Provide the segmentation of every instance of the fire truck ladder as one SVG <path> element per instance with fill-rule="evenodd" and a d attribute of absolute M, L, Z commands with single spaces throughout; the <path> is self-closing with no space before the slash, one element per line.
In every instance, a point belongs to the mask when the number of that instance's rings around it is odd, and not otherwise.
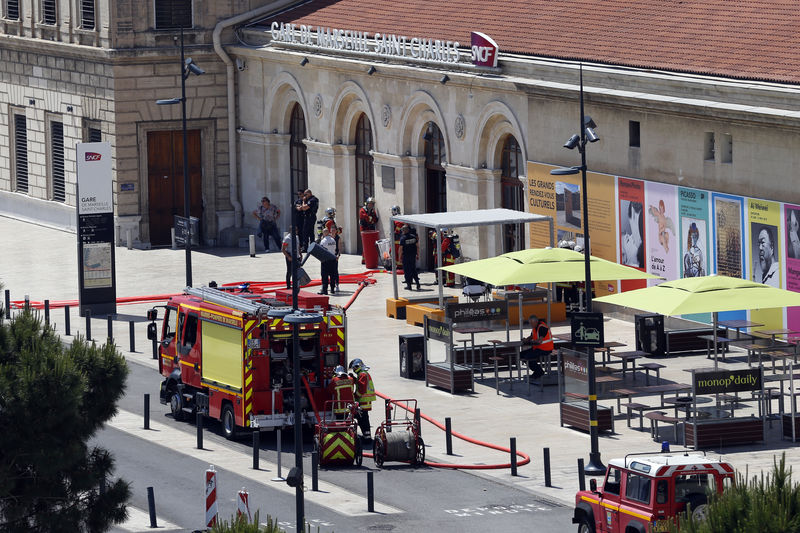
<path fill-rule="evenodd" d="M 200 297 L 203 301 L 223 306 L 241 311 L 254 316 L 265 315 L 272 307 L 254 302 L 246 298 L 212 288 L 206 287 L 197 288 L 187 287 L 185 293 L 193 296 Z"/>

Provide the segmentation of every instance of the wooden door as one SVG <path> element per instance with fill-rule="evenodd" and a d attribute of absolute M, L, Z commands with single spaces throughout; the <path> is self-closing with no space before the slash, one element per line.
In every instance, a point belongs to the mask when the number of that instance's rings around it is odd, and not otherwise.
<path fill-rule="evenodd" d="M 155 246 L 171 245 L 171 229 L 174 223 L 174 215 L 184 215 L 183 146 L 182 131 L 156 131 L 148 132 L 147 144 L 148 164 L 148 182 L 149 188 L 148 203 L 151 244 Z M 202 218 L 202 162 L 200 130 L 187 130 L 188 173 L 190 186 L 190 212 L 193 217 Z"/>

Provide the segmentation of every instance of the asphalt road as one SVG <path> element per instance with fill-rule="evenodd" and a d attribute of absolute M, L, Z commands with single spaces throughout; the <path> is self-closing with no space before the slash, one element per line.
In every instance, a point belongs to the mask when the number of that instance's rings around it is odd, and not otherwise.
<path fill-rule="evenodd" d="M 260 454 L 261 469 L 252 470 L 252 441 L 249 435 L 232 442 L 221 436 L 217 423 L 206 421 L 203 450 L 196 450 L 196 427 L 192 421 L 175 421 L 158 399 L 159 375 L 148 367 L 132 363 L 125 397 L 120 402 L 120 416 L 97 435 L 95 442 L 113 452 L 119 476 L 132 483 L 131 520 L 113 531 L 152 531 L 147 513 L 147 487 L 153 486 L 160 531 L 192 531 L 204 527 L 204 472 L 214 462 L 218 475 L 218 504 L 221 519 L 235 514 L 237 490 L 248 489 L 251 511 L 260 510 L 262 522 L 269 515 L 278 520 L 286 531 L 295 531 L 295 494 L 285 483 L 271 481 L 277 474 L 275 432 L 262 434 Z M 320 493 L 305 492 L 306 519 L 322 533 L 333 531 L 435 531 L 439 532 L 502 531 L 559 532 L 573 531 L 570 508 L 488 478 L 461 471 L 419 467 L 387 462 L 382 470 L 375 469 L 372 459 L 366 457 L 360 468 L 319 469 Z M 367 513 L 366 483 L 368 471 L 374 472 L 376 513 Z M 143 393 L 151 394 L 151 431 L 142 429 Z M 286 475 L 295 460 L 291 452 L 282 455 L 282 475 Z M 294 445 L 290 432 L 284 431 L 282 449 L 292 451 Z M 309 438 L 305 446 L 304 471 L 311 473 Z"/>

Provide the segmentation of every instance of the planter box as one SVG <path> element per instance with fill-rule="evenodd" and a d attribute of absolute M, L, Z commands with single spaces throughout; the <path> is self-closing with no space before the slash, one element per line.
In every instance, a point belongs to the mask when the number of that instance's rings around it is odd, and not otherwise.
<path fill-rule="evenodd" d="M 590 431 L 589 410 L 589 403 L 586 401 L 579 401 L 575 402 L 560 402 L 560 408 L 561 426 L 567 425 L 588 432 Z M 598 419 L 598 431 L 609 431 L 614 432 L 613 421 L 613 407 L 608 407 L 597 405 Z"/>
<path fill-rule="evenodd" d="M 685 445 L 698 449 L 745 444 L 763 441 L 764 422 L 759 418 L 747 417 L 749 418 L 740 418 L 693 422 L 685 423 Z"/>

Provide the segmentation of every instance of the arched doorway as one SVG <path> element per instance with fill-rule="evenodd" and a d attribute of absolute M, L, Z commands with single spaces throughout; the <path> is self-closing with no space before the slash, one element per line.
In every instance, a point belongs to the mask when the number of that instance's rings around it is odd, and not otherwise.
<path fill-rule="evenodd" d="M 523 185 L 519 178 L 520 173 L 523 163 L 521 150 L 517 141 L 512 135 L 508 135 L 504 140 L 501 157 L 501 187 L 502 207 L 508 209 L 519 211 L 525 211 Z M 524 224 L 505 224 L 503 228 L 503 253 L 524 248 Z"/>
<path fill-rule="evenodd" d="M 446 175 L 444 165 L 446 160 L 445 145 L 441 131 L 435 123 L 429 122 L 423 136 L 424 142 L 426 180 L 425 187 L 425 205 L 427 213 L 447 212 L 446 183 Z M 427 269 L 432 271 L 436 267 L 433 254 L 435 244 L 428 247 L 429 251 L 426 262 Z"/>
<path fill-rule="evenodd" d="M 291 176 L 295 185 L 295 191 L 291 191 L 291 195 L 294 200 L 296 190 L 308 188 L 308 167 L 306 146 L 303 141 L 306 137 L 306 128 L 304 114 L 302 109 L 298 102 L 292 108 L 290 124 L 290 168 Z"/>
<path fill-rule="evenodd" d="M 367 198 L 374 195 L 374 173 L 373 158 L 370 153 L 373 147 L 371 125 L 369 120 L 366 115 L 362 113 L 358 120 L 356 128 L 356 138 L 355 161 L 356 165 L 355 176 L 356 184 L 355 188 L 356 200 L 355 204 L 357 207 L 355 214 L 356 224 L 358 224 L 358 210 Z M 362 254 L 362 243 L 360 237 L 357 240 L 357 253 Z"/>

